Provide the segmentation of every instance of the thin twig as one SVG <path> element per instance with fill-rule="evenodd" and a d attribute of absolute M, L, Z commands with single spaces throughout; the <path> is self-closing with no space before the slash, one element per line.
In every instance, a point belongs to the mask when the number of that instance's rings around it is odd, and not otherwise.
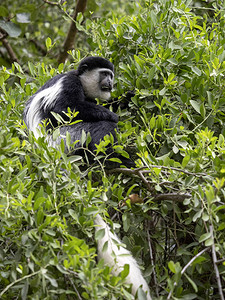
<path fill-rule="evenodd" d="M 187 268 L 194 262 L 196 258 L 203 254 L 204 252 L 208 251 L 210 247 L 208 247 L 204 249 L 194 256 L 187 264 L 188 265 L 185 265 L 181 272 L 181 275 L 183 275 Z"/>
<path fill-rule="evenodd" d="M 156 294 L 158 298 L 159 296 L 158 287 L 156 274 L 154 262 L 153 255 L 152 247 L 151 238 L 149 232 L 149 222 L 147 222 L 147 232 L 148 242 L 149 248 L 150 260 L 152 268 L 153 275 L 153 279 L 155 286 L 156 290 Z"/>
<path fill-rule="evenodd" d="M 149 181 L 145 178 L 142 172 L 143 171 L 139 171 L 138 169 L 137 173 L 134 174 L 136 174 L 140 177 L 147 187 L 149 191 L 153 191 L 154 189 L 151 185 Z"/>
<path fill-rule="evenodd" d="M 43 0 L 45 3 L 53 6 L 57 6 L 60 7 L 60 3 L 58 2 L 54 2 L 46 0 Z"/>
<path fill-rule="evenodd" d="M 212 256 L 214 269 L 216 277 L 218 288 L 220 296 L 220 299 L 223 300 L 224 300 L 223 288 L 222 287 L 221 280 L 217 264 L 217 257 L 215 247 L 214 238 L 214 234 L 213 225 L 210 225 L 210 229 L 211 237 L 213 241 L 213 243 L 211 247 L 212 249 Z"/>
<path fill-rule="evenodd" d="M 79 293 L 73 281 L 70 277 L 71 276 L 67 276 L 67 277 L 69 280 L 73 288 L 76 293 L 79 300 L 82 300 L 82 298 Z"/>
<path fill-rule="evenodd" d="M 216 264 L 220 264 L 224 262 L 225 262 L 225 258 L 219 260 L 218 261 L 217 259 Z"/>
<path fill-rule="evenodd" d="M 7 285 L 5 289 L 1 291 L 0 296 L 0 297 L 4 295 L 7 290 L 11 288 L 14 285 L 26 279 L 36 275 L 42 272 L 47 266 L 43 268 L 41 268 L 41 269 L 37 271 L 22 277 L 12 282 L 8 285 Z"/>

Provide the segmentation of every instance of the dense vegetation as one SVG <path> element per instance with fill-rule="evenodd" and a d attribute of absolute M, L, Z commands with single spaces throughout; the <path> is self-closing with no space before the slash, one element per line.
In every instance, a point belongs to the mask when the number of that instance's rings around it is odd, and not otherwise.
<path fill-rule="evenodd" d="M 224 299 L 225 275 L 225 118 L 225 6 L 223 1 L 150 0 L 146 1 L 88 1 L 84 15 L 78 13 L 76 26 L 79 31 L 76 35 L 75 46 L 65 63 L 59 63 L 57 59 L 69 27 L 74 6 L 73 1 L 54 3 L 46 1 L 3 0 L 0 9 L 1 96 L 0 103 L 0 233 L 0 299 L 133 299 L 129 286 L 124 285 L 126 270 L 117 277 L 112 276 L 108 267 L 101 261 L 97 262 L 96 242 L 101 236 L 95 234 L 93 219 L 97 212 L 101 214 L 130 250 L 138 261 L 149 284 L 153 299 Z M 136 169 L 107 171 L 96 155 L 96 164 L 86 165 L 80 156 L 64 154 L 64 143 L 55 149 L 48 146 L 44 138 L 35 139 L 32 134 L 28 134 L 21 117 L 25 101 L 45 82 L 54 75 L 75 68 L 85 55 L 99 55 L 110 59 L 116 67 L 116 79 L 113 97 L 118 97 L 130 90 L 135 90 L 135 95 L 125 110 L 119 109 L 119 144 L 114 147 L 116 152 L 131 156 L 136 161 Z M 99 147 L 100 152 L 108 142 L 107 138 Z M 145 299 L 140 294 L 137 299 Z M 85 135 L 82 142 L 85 148 Z M 69 136 L 66 143 L 70 146 Z"/>

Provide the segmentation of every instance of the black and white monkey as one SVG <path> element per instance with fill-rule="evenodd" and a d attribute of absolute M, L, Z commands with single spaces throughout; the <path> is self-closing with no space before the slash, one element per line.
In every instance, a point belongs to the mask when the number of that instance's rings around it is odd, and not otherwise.
<path fill-rule="evenodd" d="M 98 143 L 108 134 L 112 134 L 116 142 L 115 128 L 117 128 L 118 116 L 113 112 L 106 108 L 95 103 L 95 98 L 109 100 L 113 86 L 114 72 L 114 67 L 111 62 L 101 57 L 87 57 L 80 62 L 78 69 L 64 74 L 59 74 L 48 81 L 27 101 L 24 112 L 24 120 L 29 130 L 33 132 L 36 138 L 40 135 L 39 125 L 45 120 L 48 120 L 46 130 L 59 126 L 58 123 L 52 112 L 57 113 L 67 121 L 67 117 L 64 112 L 67 112 L 68 108 L 73 111 L 79 112 L 75 119 L 83 121 L 70 125 L 64 125 L 60 127 L 61 138 L 65 139 L 66 132 L 69 132 L 71 137 L 71 143 L 81 139 L 82 131 L 89 132 L 92 140 L 88 146 L 90 151 L 94 152 Z M 127 283 L 132 284 L 132 293 L 135 295 L 140 285 L 146 293 L 146 300 L 151 300 L 148 286 L 140 271 L 136 261 L 128 250 L 124 248 L 116 235 L 111 232 L 109 228 L 100 215 L 95 217 L 96 231 L 105 228 L 105 234 L 103 238 L 98 241 L 98 257 L 104 259 L 105 263 L 112 267 L 112 272 L 117 275 L 122 271 L 125 264 L 129 264 L 130 268 L 130 272 L 126 279 Z M 103 246 L 108 241 L 108 247 L 106 251 L 102 251 Z M 78 142 L 75 147 L 81 146 Z"/>
<path fill-rule="evenodd" d="M 69 132 L 71 137 L 71 143 L 81 139 L 82 131 L 89 132 L 91 137 L 91 141 L 88 147 L 91 152 L 94 152 L 96 148 L 95 144 L 97 144 L 108 134 L 112 134 L 116 143 L 116 138 L 115 129 L 117 128 L 118 116 L 113 112 L 106 108 L 95 103 L 96 98 L 106 100 L 110 99 L 114 76 L 114 67 L 112 63 L 101 57 L 87 57 L 81 61 L 77 70 L 74 70 L 64 74 L 59 74 L 48 81 L 27 101 L 24 113 L 24 120 L 29 130 L 34 132 L 35 137 L 39 137 L 39 124 L 44 120 L 48 120 L 47 129 L 57 127 L 58 123 L 52 112 L 59 114 L 65 121 L 69 119 L 65 114 L 69 108 L 73 111 L 79 112 L 75 119 L 82 120 L 82 122 L 67 126 L 61 126 L 60 129 L 61 138 L 65 138 L 67 132 Z M 121 159 L 127 164 L 133 166 L 132 162 L 125 159 Z M 78 142 L 75 147 L 78 148 L 82 145 Z"/>

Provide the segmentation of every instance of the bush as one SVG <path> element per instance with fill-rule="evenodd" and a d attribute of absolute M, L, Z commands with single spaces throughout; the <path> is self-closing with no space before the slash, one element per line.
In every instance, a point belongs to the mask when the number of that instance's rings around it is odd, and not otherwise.
<path fill-rule="evenodd" d="M 104 216 L 141 265 L 154 299 L 222 299 L 225 269 L 224 259 L 225 255 L 224 180 L 225 167 L 224 110 L 224 82 L 225 58 L 224 10 L 212 0 L 210 7 L 189 6 L 190 1 L 146 1 L 129 5 L 130 16 L 120 12 L 108 13 L 105 18 L 88 19 L 78 25 L 85 38 L 84 42 L 90 53 L 111 58 L 116 68 L 116 88 L 112 97 L 117 97 L 129 90 L 135 90 L 136 94 L 130 101 L 128 109 L 118 111 L 120 118 L 117 152 L 130 153 L 136 162 L 137 170 L 114 170 L 107 173 L 102 165 L 97 163 L 93 166 L 84 165 L 82 158 L 76 155 L 65 156 L 63 143 L 56 149 L 49 147 L 43 138 L 35 140 L 32 134 L 28 134 L 22 121 L 22 112 L 25 101 L 48 79 L 73 67 L 67 63 L 54 68 L 48 63 L 28 64 L 26 72 L 15 62 L 11 69 L 2 68 L 0 82 L 2 89 L 0 120 L 1 192 L 0 209 L 1 218 L 0 257 L 0 299 L 132 299 L 129 286 L 124 285 L 126 271 L 117 277 L 111 275 L 110 269 L 96 259 L 96 241 L 100 236 L 95 236 L 93 218 L 98 213 Z M 76 64 L 86 51 L 76 50 L 71 53 Z M 134 203 L 135 193 L 141 203 Z"/>

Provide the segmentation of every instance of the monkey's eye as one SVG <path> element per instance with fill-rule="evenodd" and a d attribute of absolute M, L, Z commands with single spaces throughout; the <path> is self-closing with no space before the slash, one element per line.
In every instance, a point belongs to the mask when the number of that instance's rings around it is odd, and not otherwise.
<path fill-rule="evenodd" d="M 102 75 L 105 77 L 110 76 L 111 78 L 112 74 L 110 72 L 106 71 L 102 71 L 101 74 Z"/>

